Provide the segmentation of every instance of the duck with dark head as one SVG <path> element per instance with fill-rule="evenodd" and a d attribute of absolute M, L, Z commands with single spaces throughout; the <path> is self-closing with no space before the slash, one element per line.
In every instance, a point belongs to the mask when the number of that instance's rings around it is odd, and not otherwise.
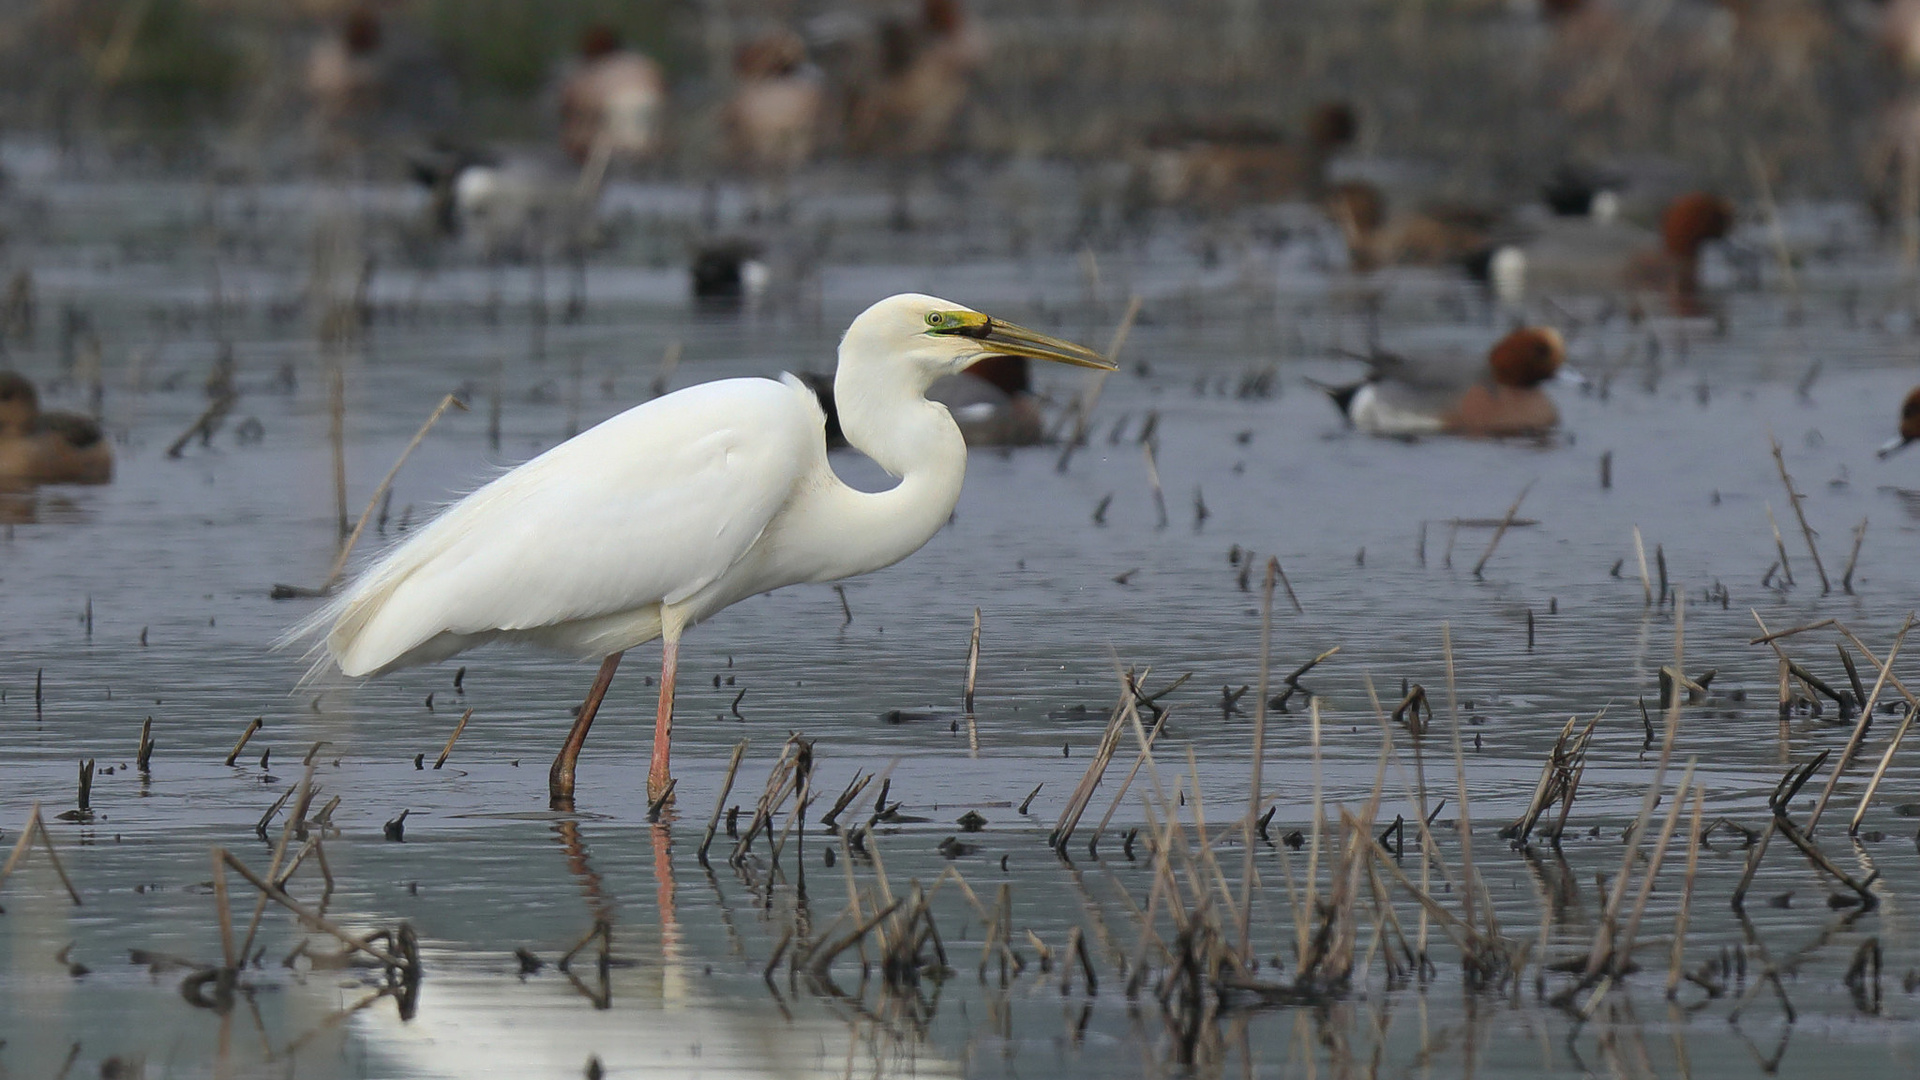
<path fill-rule="evenodd" d="M 113 460 L 112 450 L 95 420 L 72 412 L 41 412 L 37 393 L 32 383 L 14 371 L 0 371 L 0 484 L 76 483 L 97 484 L 112 480 Z"/>

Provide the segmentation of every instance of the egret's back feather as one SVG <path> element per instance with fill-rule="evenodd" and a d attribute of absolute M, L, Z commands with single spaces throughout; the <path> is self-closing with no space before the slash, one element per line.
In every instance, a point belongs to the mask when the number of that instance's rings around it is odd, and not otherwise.
<path fill-rule="evenodd" d="M 479 488 L 377 561 L 306 627 L 326 630 L 325 648 L 344 675 L 363 676 L 444 657 L 484 641 L 502 638 L 545 644 L 590 658 L 639 644 L 660 633 L 660 606 L 684 602 L 722 577 L 747 554 L 817 460 L 824 468 L 823 417 L 811 393 L 796 384 L 762 379 L 731 379 L 696 386 L 623 412 Z"/>

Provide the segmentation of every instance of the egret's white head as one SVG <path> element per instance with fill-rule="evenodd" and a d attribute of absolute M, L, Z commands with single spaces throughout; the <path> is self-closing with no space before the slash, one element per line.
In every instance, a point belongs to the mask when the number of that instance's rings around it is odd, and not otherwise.
<path fill-rule="evenodd" d="M 855 375 L 859 381 L 878 380 L 922 393 L 940 378 L 960 372 L 989 356 L 1017 356 L 1109 371 L 1115 366 L 1090 349 L 994 318 L 957 303 L 921 294 L 899 294 L 875 303 L 853 321 L 842 342 L 836 394 L 843 394 L 847 375 Z"/>

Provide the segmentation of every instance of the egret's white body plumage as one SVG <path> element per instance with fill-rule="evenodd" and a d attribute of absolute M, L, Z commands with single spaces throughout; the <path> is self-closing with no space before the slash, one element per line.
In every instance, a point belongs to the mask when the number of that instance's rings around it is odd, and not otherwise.
<path fill-rule="evenodd" d="M 834 392 L 843 435 L 901 482 L 885 492 L 861 492 L 844 484 L 827 463 L 824 413 L 814 393 L 798 379 L 731 379 L 695 386 L 634 407 L 500 476 L 454 504 L 434 521 L 382 557 L 306 625 L 344 675 L 365 676 L 442 659 L 492 640 L 519 641 L 605 659 L 549 777 L 555 805 L 571 801 L 574 761 L 624 651 L 658 637 L 664 641 L 649 797 L 664 800 L 671 791 L 668 763 L 678 639 L 686 628 L 746 597 L 791 584 L 841 579 L 889 566 L 924 545 L 950 519 L 966 469 L 966 443 L 948 408 L 925 397 L 930 386 L 987 355 L 1027 356 L 1111 370 L 1112 364 L 1086 350 L 927 296 L 906 294 L 878 302 L 853 321 L 840 345 Z"/>
<path fill-rule="evenodd" d="M 910 327 L 937 300 L 904 296 L 916 310 L 889 320 L 879 304 L 851 328 L 842 346 L 835 393 L 846 435 L 902 483 L 887 491 L 867 494 L 846 486 L 828 466 L 819 401 L 797 379 L 732 379 L 697 385 L 634 407 L 517 467 L 468 495 L 370 567 L 311 623 L 326 628 L 325 648 L 344 675 L 365 676 L 439 660 L 495 639 L 533 643 L 588 658 L 609 655 L 692 625 L 736 601 L 785 585 L 838 579 L 886 567 L 922 546 L 949 519 L 965 475 L 966 445 L 946 408 L 922 396 L 936 378 L 964 365 L 945 347 L 921 357 L 888 355 L 880 328 Z"/>

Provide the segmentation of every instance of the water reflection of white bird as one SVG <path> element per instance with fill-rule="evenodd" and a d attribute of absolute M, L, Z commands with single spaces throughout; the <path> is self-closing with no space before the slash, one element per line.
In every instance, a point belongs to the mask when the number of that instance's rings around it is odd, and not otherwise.
<path fill-rule="evenodd" d="M 386 1006 L 355 1015 L 352 1031 L 369 1055 L 392 1066 L 389 1075 L 423 1078 L 511 1077 L 520 1080 L 581 1077 L 590 1056 L 599 1060 L 606 1076 L 669 1075 L 732 1080 L 897 1075 L 932 1078 L 957 1077 L 961 1072 L 911 1035 L 851 1027 L 823 1013 L 800 1007 L 791 1023 L 775 1014 L 773 1004 L 726 1006 L 693 994 L 673 994 L 615 985 L 611 1008 L 597 1009 L 561 976 L 547 973 L 522 981 L 500 973 L 482 974 L 452 970 L 429 955 L 415 1019 L 401 1024 Z M 628 970 L 636 983 L 652 981 L 645 966 Z"/>
<path fill-rule="evenodd" d="M 925 396 L 934 382 L 990 356 L 1022 356 L 1111 371 L 1098 353 L 929 296 L 905 293 L 876 303 L 853 321 L 840 345 L 835 388 L 841 426 L 849 442 L 902 481 L 887 492 L 861 492 L 842 483 L 827 462 L 823 410 L 800 380 L 730 379 L 691 387 L 632 408 L 478 488 L 376 563 L 301 630 L 324 635 L 328 657 L 347 676 L 366 676 L 443 659 L 489 641 L 521 641 L 604 660 L 550 775 L 550 794 L 558 805 L 572 800 L 574 763 L 625 649 L 663 638 L 661 682 L 648 786 L 656 800 L 668 792 L 670 738 L 678 643 L 684 630 L 739 600 L 789 584 L 831 581 L 887 567 L 921 547 L 947 522 L 958 499 L 966 464 L 966 442 L 949 411 Z"/>

